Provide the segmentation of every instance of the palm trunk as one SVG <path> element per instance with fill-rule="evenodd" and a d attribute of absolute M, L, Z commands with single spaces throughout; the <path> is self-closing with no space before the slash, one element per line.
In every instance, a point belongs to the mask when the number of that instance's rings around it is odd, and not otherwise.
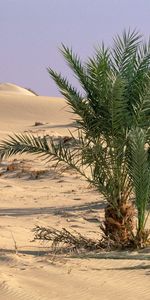
<path fill-rule="evenodd" d="M 106 238 L 107 238 L 113 241 L 116 245 L 120 245 L 121 247 L 125 247 L 131 244 L 133 240 L 133 236 L 134 222 L 135 209 L 133 204 L 122 204 L 117 206 L 119 207 L 112 207 L 109 203 L 105 209 L 105 218 L 103 230 Z"/>

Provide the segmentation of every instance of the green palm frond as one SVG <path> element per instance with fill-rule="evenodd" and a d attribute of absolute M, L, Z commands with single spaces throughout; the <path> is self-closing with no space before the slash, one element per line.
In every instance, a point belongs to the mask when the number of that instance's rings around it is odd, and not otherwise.
<path fill-rule="evenodd" d="M 92 96 L 93 89 L 94 87 L 93 82 L 88 76 L 86 69 L 81 61 L 81 59 L 74 53 L 73 52 L 71 48 L 66 47 L 63 43 L 62 46 L 60 50 L 67 63 L 73 72 L 80 83 L 82 87 L 86 93 L 85 97 L 87 97 L 91 98 Z"/>
<path fill-rule="evenodd" d="M 102 44 L 102 47 L 97 47 L 93 57 L 88 59 L 87 63 L 85 64 L 87 71 L 87 73 L 93 83 L 95 91 L 94 89 L 92 96 L 96 98 L 95 100 L 95 104 L 98 109 L 99 103 L 103 103 L 108 103 L 108 100 L 110 95 L 109 93 L 111 89 L 113 76 L 110 64 L 110 52 L 108 48 L 105 48 L 104 44 Z M 94 101 L 93 99 L 93 103 L 94 105 Z"/>
<path fill-rule="evenodd" d="M 145 217 L 147 205 L 149 201 L 150 195 L 150 164 L 148 158 L 148 151 L 145 147 L 146 139 L 146 134 L 143 129 L 137 128 L 131 131 L 129 138 L 129 142 L 130 154 L 128 158 L 129 173 L 133 181 L 135 196 L 136 205 L 138 212 L 138 229 L 139 231 L 144 229 L 145 223 Z"/>
<path fill-rule="evenodd" d="M 135 58 L 135 54 L 139 45 L 141 41 L 141 36 L 136 30 L 132 31 L 129 29 L 128 31 L 124 31 L 121 37 L 118 34 L 114 40 L 114 47 L 112 52 L 112 56 L 114 61 L 114 63 L 112 62 L 113 67 L 116 73 L 118 74 L 118 73 L 125 78 L 129 78 L 127 77 L 130 76 L 131 68 L 131 63 L 133 63 Z"/>
<path fill-rule="evenodd" d="M 88 177 L 84 171 L 83 166 L 80 147 L 80 142 L 82 145 L 83 139 L 79 136 L 81 141 L 76 141 L 72 134 L 73 147 L 63 143 L 63 141 L 55 141 L 52 137 L 48 136 L 41 137 L 37 137 L 30 134 L 16 134 L 13 136 L 9 136 L 9 139 L 5 140 L 0 143 L 0 159 L 6 158 L 18 154 L 22 154 L 24 153 L 37 155 L 44 160 L 49 161 L 53 160 L 54 161 L 67 163 L 66 164 L 77 171 L 82 175 L 91 182 L 93 181 Z"/>
<path fill-rule="evenodd" d="M 0 146 L 0 159 L 6 158 L 16 154 L 19 154 L 28 153 L 40 155 L 46 158 L 48 158 L 52 153 L 52 151 L 51 151 L 47 140 L 44 136 L 42 139 L 39 137 L 34 137 L 33 135 L 29 134 L 16 134 L 13 136 L 9 136 L 7 140 L 3 141 L 1 141 Z"/>
<path fill-rule="evenodd" d="M 130 102 L 133 109 L 134 115 L 135 116 L 138 122 L 140 114 L 144 113 L 145 115 L 145 106 L 147 109 L 148 105 L 148 101 L 150 92 L 150 48 L 149 46 L 145 44 L 138 48 L 138 50 L 136 60 L 137 61 L 136 68 L 133 73 L 127 88 L 128 98 L 129 98 L 131 102 Z M 150 99 L 149 101 L 149 106 L 148 111 L 150 107 Z M 146 104 L 145 102 L 146 99 Z"/>
<path fill-rule="evenodd" d="M 94 111 L 93 113 L 92 107 L 90 110 L 88 103 L 84 97 L 73 87 L 69 84 L 68 80 L 62 77 L 61 74 L 59 74 L 51 69 L 52 68 L 47 68 L 48 72 L 53 79 L 57 84 L 57 85 L 60 89 L 61 94 L 66 98 L 67 102 L 68 105 L 71 106 L 73 112 L 81 118 L 76 119 L 77 124 L 79 124 L 79 127 L 83 129 L 84 130 L 92 131 L 93 125 L 95 118 Z"/>
<path fill-rule="evenodd" d="M 89 104 L 90 102 L 89 98 L 83 98 L 83 96 L 73 87 L 69 84 L 68 80 L 62 77 L 61 75 L 54 71 L 50 68 L 47 68 L 48 72 L 53 79 L 57 84 L 57 85 L 60 89 L 61 94 L 65 97 L 69 106 L 71 106 L 72 110 L 75 114 L 79 116 L 79 118 L 76 118 L 76 121 L 79 126 L 79 127 L 83 129 L 85 133 L 91 136 L 99 136 L 101 132 L 105 131 L 110 125 L 107 126 L 107 120 L 109 123 L 109 116 L 108 109 L 107 109 L 103 106 L 102 105 L 99 115 L 98 113 L 98 109 L 94 110 L 92 105 Z M 94 104 L 94 99 L 93 102 Z"/>
<path fill-rule="evenodd" d="M 51 137 L 46 136 L 42 137 L 37 137 L 30 134 L 19 134 L 14 136 L 10 136 L 7 140 L 1 142 L 0 147 L 0 159 L 6 158 L 13 155 L 27 153 L 37 155 L 44 160 L 51 161 L 55 161 L 58 163 L 63 162 L 73 169 L 80 173 L 83 176 L 101 192 L 109 203 L 113 204 L 114 193 L 116 184 L 114 180 L 114 170 L 115 154 L 113 158 L 112 157 L 109 150 L 109 146 L 102 140 L 94 144 L 92 140 L 87 139 L 79 130 L 78 135 L 78 140 L 71 134 L 72 144 L 70 145 L 63 143 L 63 140 L 57 141 Z M 121 176 L 120 181 L 121 183 Z"/>
<path fill-rule="evenodd" d="M 54 71 L 50 68 L 47 68 L 47 70 L 51 77 L 56 83 L 59 88 L 62 95 L 68 100 L 68 104 L 70 104 L 76 114 L 76 112 L 77 110 L 79 114 L 81 110 L 82 112 L 82 105 L 83 99 L 84 97 L 70 84 L 69 83 L 67 79 L 61 76 L 62 75 Z"/>
<path fill-rule="evenodd" d="M 128 106 L 127 99 L 123 97 L 125 92 L 126 86 L 124 81 L 121 77 L 117 76 L 113 84 L 111 97 L 110 104 L 109 109 L 110 107 L 110 112 L 112 124 L 112 136 L 121 138 L 121 135 L 124 139 L 125 135 L 126 128 L 128 128 L 130 120 L 130 116 L 128 110 Z"/>

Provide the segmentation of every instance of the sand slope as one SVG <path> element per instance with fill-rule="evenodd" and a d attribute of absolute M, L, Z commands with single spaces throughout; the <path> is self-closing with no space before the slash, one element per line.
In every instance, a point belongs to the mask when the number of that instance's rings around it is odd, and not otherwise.
<path fill-rule="evenodd" d="M 99 220 L 103 220 L 103 211 L 104 205 L 101 197 L 77 174 L 70 169 L 63 172 L 56 171 L 54 162 L 46 164 L 33 156 L 19 157 L 21 156 L 0 163 L 0 233 L 1 246 L 0 261 L 0 300 L 25 300 L 29 299 L 44 300 L 63 300 L 67 299 L 96 300 L 102 299 L 129 300 L 150 300 L 150 262 L 145 260 L 119 260 L 86 258 L 86 259 L 58 257 L 53 258 L 49 255 L 42 256 L 43 251 L 47 253 L 48 249 L 48 244 L 43 245 L 38 242 L 33 242 L 33 228 L 36 224 L 60 228 L 65 227 L 71 230 L 76 230 L 90 236 L 99 237 Z M 9 86 L 0 87 L 0 140 L 13 132 L 24 132 L 29 131 L 35 134 L 68 135 L 68 128 L 72 129 L 73 115 L 67 111 L 65 99 L 28 95 L 18 87 L 15 92 Z M 44 122 L 42 126 L 34 126 L 36 121 Z"/>
<path fill-rule="evenodd" d="M 66 104 L 64 99 L 58 98 L 54 98 L 38 96 L 17 95 L 6 95 L 0 92 L 0 128 L 1 132 L 20 131 L 32 129 L 32 126 L 36 123 L 34 122 L 39 122 L 48 123 L 48 127 L 53 129 L 58 127 L 61 132 L 61 128 L 66 127 L 72 122 L 73 115 L 65 111 Z"/>
<path fill-rule="evenodd" d="M 119 299 L 117 300 L 127 299 L 131 300 L 136 299 L 138 300 L 145 299 L 149 300 L 149 275 L 146 266 L 143 262 L 129 261 L 128 260 L 124 261 L 120 260 L 116 261 L 104 260 L 81 261 L 77 259 L 73 261 L 69 261 L 63 260 L 52 263 L 47 259 L 43 262 L 41 258 L 35 258 L 30 256 L 26 259 L 19 257 L 8 256 L 8 264 L 11 268 L 4 266 L 1 264 L 3 271 L 1 275 L 1 281 L 3 281 L 0 286 L 1 300 L 10 299 L 15 300 L 22 299 L 26 300 L 31 299 L 35 300 L 62 299 L 70 299 L 97 300 L 101 299 L 105 300 L 112 299 Z"/>
<path fill-rule="evenodd" d="M 30 91 L 26 89 L 11 83 L 1 83 L 0 86 L 0 94 L 8 95 L 12 96 L 10 95 L 22 95 L 33 96 L 35 94 Z"/>

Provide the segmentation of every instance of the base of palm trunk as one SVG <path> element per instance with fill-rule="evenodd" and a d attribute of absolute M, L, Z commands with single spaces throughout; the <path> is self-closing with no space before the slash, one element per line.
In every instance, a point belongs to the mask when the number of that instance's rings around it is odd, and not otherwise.
<path fill-rule="evenodd" d="M 114 246 L 116 243 L 116 246 L 119 245 L 123 247 L 129 245 L 133 239 L 134 219 L 135 211 L 134 206 L 128 204 L 124 204 L 117 208 L 117 209 L 109 205 L 105 208 L 105 220 L 101 228 L 104 233 L 105 237 L 114 242 Z"/>
<path fill-rule="evenodd" d="M 138 249 L 139 248 L 144 248 L 150 245 L 150 230 L 146 229 L 142 229 L 144 230 L 138 230 L 135 238 L 135 243 Z"/>

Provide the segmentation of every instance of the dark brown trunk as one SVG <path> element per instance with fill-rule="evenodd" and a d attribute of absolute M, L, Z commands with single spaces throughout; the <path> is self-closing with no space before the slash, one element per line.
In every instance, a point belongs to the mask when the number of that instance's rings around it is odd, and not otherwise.
<path fill-rule="evenodd" d="M 135 210 L 133 205 L 131 204 L 122 204 L 116 208 L 111 207 L 113 206 L 108 205 L 105 209 L 105 219 L 103 229 L 106 238 L 107 238 L 115 242 L 116 246 L 118 245 L 125 246 L 129 244 L 130 244 L 133 239 L 134 220 Z"/>

